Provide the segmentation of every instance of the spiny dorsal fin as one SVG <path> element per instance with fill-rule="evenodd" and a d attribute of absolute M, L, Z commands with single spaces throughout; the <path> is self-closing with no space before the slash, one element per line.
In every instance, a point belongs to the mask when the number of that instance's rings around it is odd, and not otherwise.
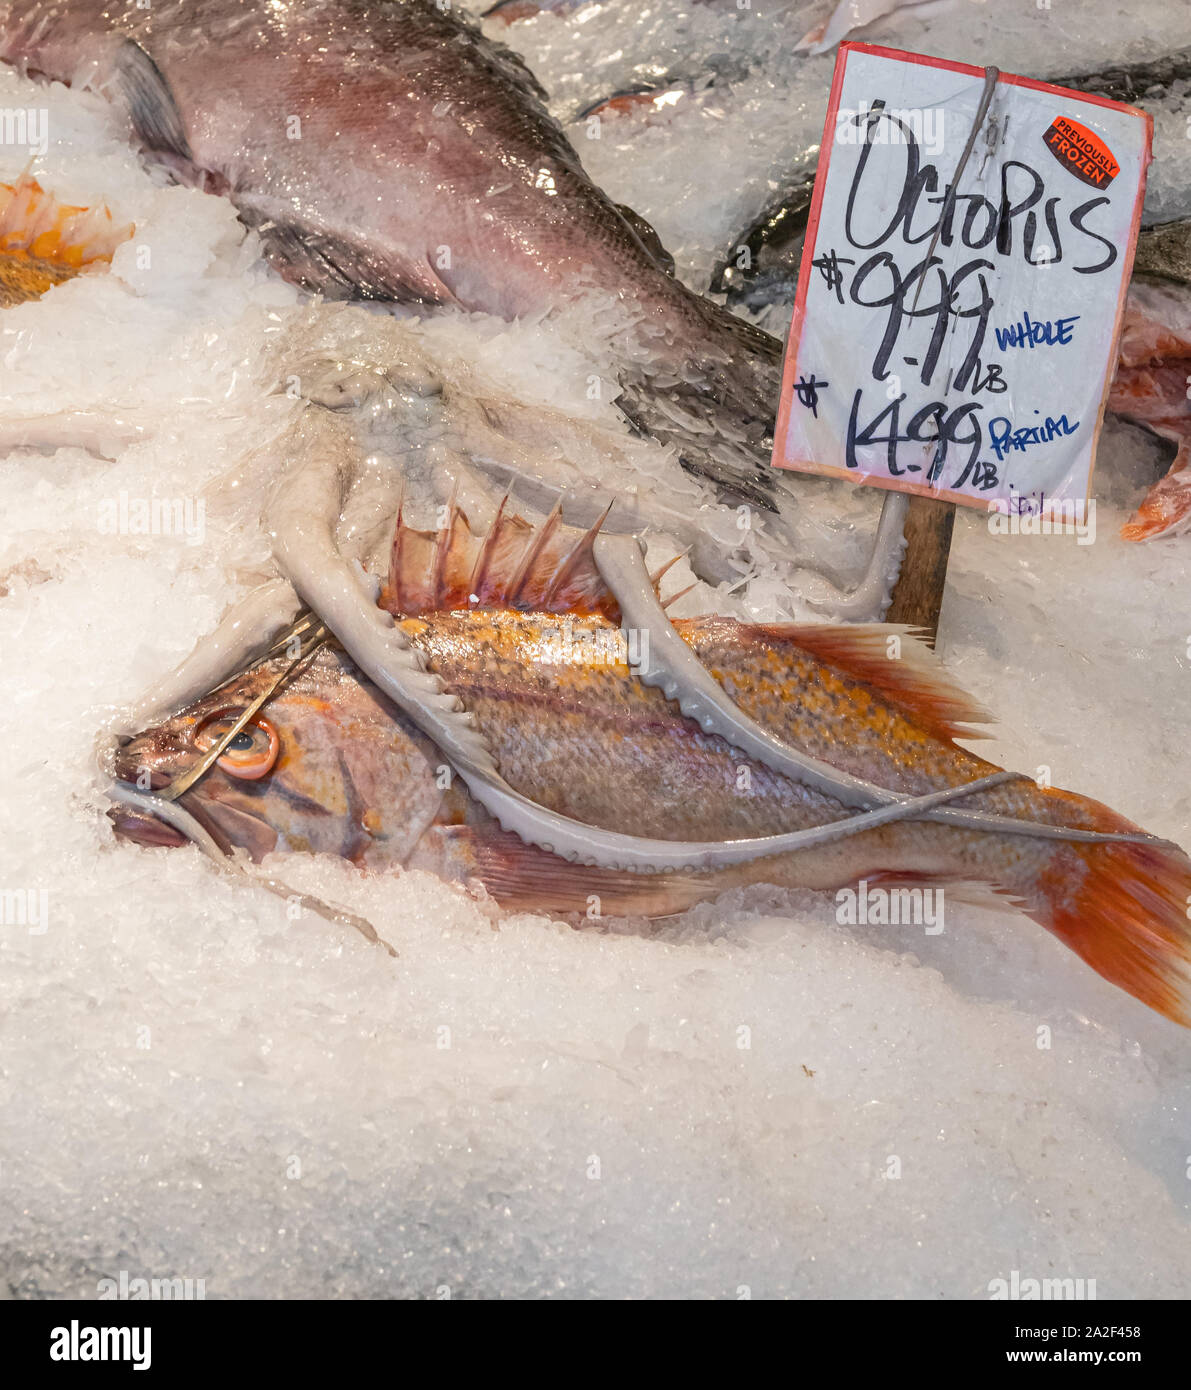
<path fill-rule="evenodd" d="M 562 613 L 584 616 L 599 614 L 619 623 L 619 608 L 594 564 L 593 547 L 604 517 L 584 534 L 563 523 L 558 507 L 537 527 L 509 511 L 504 498 L 487 536 L 476 536 L 454 499 L 449 505 L 444 526 L 439 532 L 419 531 L 407 525 L 399 510 L 392 548 L 388 581 L 381 593 L 380 606 L 397 616 L 415 616 L 426 612 L 479 607 Z"/>
<path fill-rule="evenodd" d="M 904 712 L 915 724 L 938 737 L 947 739 L 988 737 L 988 733 L 967 726 L 992 722 L 993 716 L 970 695 L 952 681 L 934 652 L 921 640 L 918 629 L 898 624 L 811 625 L 791 624 L 743 624 L 742 634 L 771 646 L 787 642 L 873 690 Z"/>
<path fill-rule="evenodd" d="M 507 585 L 506 598 L 510 606 L 517 605 L 532 609 L 540 609 L 543 603 L 535 601 L 541 589 L 548 584 L 551 571 L 544 573 L 543 561 L 561 527 L 561 502 L 559 500 L 541 525 L 529 536 L 516 568 Z"/>

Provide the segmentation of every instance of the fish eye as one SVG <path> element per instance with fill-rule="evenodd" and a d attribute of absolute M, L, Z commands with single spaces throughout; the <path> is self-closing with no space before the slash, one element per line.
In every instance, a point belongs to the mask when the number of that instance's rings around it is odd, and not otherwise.
<path fill-rule="evenodd" d="M 268 774 L 276 763 L 280 742 L 277 732 L 267 720 L 258 715 L 249 721 L 230 742 L 218 759 L 218 765 L 231 776 L 244 780 L 257 780 Z M 232 709 L 219 711 L 199 725 L 194 734 L 194 743 L 206 752 L 225 736 L 239 717 L 240 711 Z"/>

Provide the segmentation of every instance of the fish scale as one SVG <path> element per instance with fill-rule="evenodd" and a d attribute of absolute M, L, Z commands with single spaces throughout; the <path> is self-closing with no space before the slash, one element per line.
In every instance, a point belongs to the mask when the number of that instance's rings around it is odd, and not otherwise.
<path fill-rule="evenodd" d="M 201 730 L 277 687 L 260 712 L 261 736 L 248 754 L 231 748 L 180 799 L 202 833 L 229 850 L 337 853 L 366 871 L 420 868 L 462 885 L 481 886 L 502 906 L 564 913 L 668 915 L 729 888 L 757 882 L 830 891 L 852 884 L 977 883 L 1010 897 L 1105 976 L 1179 1022 L 1190 1023 L 1191 945 L 1184 905 L 1191 897 L 1191 862 L 1176 846 L 1143 837 L 1129 822 L 1094 801 L 1022 779 L 965 795 L 976 807 L 1028 822 L 1135 838 L 1096 843 L 911 818 L 869 824 L 839 800 L 756 761 L 685 716 L 676 702 L 640 680 L 618 649 L 582 645 L 589 636 L 620 637 L 585 537 L 571 553 L 552 551 L 560 532 L 550 527 L 491 553 L 455 515 L 437 538 L 398 525 L 381 603 L 397 617 L 395 631 L 445 710 L 456 703 L 511 795 L 590 831 L 635 836 L 654 867 L 574 862 L 502 828 L 423 733 L 332 643 L 319 648 L 285 680 L 286 661 L 275 656 L 121 747 L 115 773 L 128 784 L 148 768 L 159 785 L 185 776 L 202 749 Z M 890 660 L 888 627 L 758 626 L 714 618 L 676 624 L 677 633 L 760 725 L 791 744 L 881 784 L 945 792 L 1005 776 L 954 742 L 983 712 L 945 680 L 927 650 L 903 633 Z M 675 872 L 664 848 L 714 843 L 766 848 L 722 860 L 700 856 L 692 871 Z M 131 838 L 164 843 L 141 798 L 129 798 L 116 827 Z M 512 597 L 549 593 L 561 565 L 573 596 L 548 612 Z M 459 589 L 478 553 L 488 554 L 484 604 Z M 257 760 L 264 745 L 277 748 L 276 764 L 262 776 Z M 782 834 L 800 837 L 797 848 L 769 847 Z M 583 659 L 567 659 L 576 641 Z"/>

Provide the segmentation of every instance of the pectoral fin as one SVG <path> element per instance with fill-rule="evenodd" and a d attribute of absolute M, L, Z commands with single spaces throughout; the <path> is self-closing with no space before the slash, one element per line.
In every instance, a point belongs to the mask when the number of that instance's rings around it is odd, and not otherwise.
<path fill-rule="evenodd" d="M 115 60 L 115 72 L 137 136 L 145 148 L 153 153 L 168 156 L 182 164 L 193 167 L 194 161 L 181 112 L 167 81 L 150 55 L 135 41 L 128 39 L 120 47 Z"/>

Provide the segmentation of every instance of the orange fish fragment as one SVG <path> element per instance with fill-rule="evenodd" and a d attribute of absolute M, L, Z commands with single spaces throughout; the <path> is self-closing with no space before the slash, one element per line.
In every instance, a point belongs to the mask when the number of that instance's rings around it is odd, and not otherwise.
<path fill-rule="evenodd" d="M 24 175 L 14 184 L 0 184 L 0 309 L 40 298 L 52 288 L 82 272 L 109 265 L 117 247 L 133 235 L 133 224 L 116 225 L 106 204 L 96 208 L 62 203 L 30 176 Z"/>

